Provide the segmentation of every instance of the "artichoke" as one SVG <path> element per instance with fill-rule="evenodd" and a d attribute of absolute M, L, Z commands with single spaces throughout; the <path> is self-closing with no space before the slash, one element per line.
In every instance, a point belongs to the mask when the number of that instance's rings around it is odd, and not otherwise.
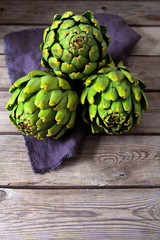
<path fill-rule="evenodd" d="M 9 117 L 12 123 L 17 127 L 19 131 L 26 135 L 32 135 L 38 139 L 44 139 L 48 137 L 52 137 L 56 139 L 60 138 L 66 131 L 68 129 L 73 127 L 75 122 L 76 116 L 76 110 L 79 99 L 77 93 L 71 89 L 71 87 L 67 80 L 56 76 L 53 72 L 47 72 L 36 70 L 29 73 L 28 75 L 21 78 L 16 81 L 9 90 L 12 94 L 10 99 L 6 106 L 7 109 L 12 111 Z"/>
<path fill-rule="evenodd" d="M 40 47 L 42 54 L 42 58 L 41 63 L 43 67 L 47 68 L 52 69 L 57 76 L 65 78 L 84 80 L 95 71 L 101 68 L 107 64 L 109 60 L 107 50 L 110 40 L 109 36 L 106 35 L 106 27 L 100 25 L 98 21 L 94 18 L 93 13 L 89 11 L 81 15 L 75 15 L 73 12 L 69 11 L 63 14 L 62 16 L 57 14 L 54 16 L 52 25 L 45 29 L 42 43 Z"/>
<path fill-rule="evenodd" d="M 108 134 L 119 134 L 128 131 L 132 130 L 135 125 L 139 124 L 142 116 L 142 109 L 147 110 L 148 108 L 148 103 L 145 95 L 143 90 L 146 86 L 143 81 L 132 75 L 122 62 L 120 62 L 117 68 L 113 62 L 106 67 L 100 70 L 95 74 L 87 78 L 85 82 L 85 87 L 82 93 L 81 98 L 81 102 L 84 106 L 83 117 L 84 121 L 90 122 L 91 126 L 92 133 L 102 132 L 106 132 Z"/>

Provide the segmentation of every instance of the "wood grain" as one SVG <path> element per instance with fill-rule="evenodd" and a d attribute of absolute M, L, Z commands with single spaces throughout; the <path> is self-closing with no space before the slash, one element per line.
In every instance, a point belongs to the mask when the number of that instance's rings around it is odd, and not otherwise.
<path fill-rule="evenodd" d="M 148 97 L 149 105 L 150 107 L 148 111 L 144 112 L 142 118 L 140 125 L 135 128 L 134 133 L 151 133 L 149 134 L 159 133 L 160 135 L 160 107 L 159 103 L 160 97 L 160 93 L 154 92 L 156 93 L 146 93 L 147 99 Z M 0 132 L 3 133 L 5 132 L 10 133 L 16 133 L 17 131 L 17 129 L 11 124 L 9 119 L 8 118 L 10 112 L 8 112 L 5 108 L 6 104 L 11 96 L 9 92 L 3 91 L 1 92 L 0 93 L 0 100 L 1 98 L 0 105 Z"/>
<path fill-rule="evenodd" d="M 133 49 L 133 51 L 129 54 L 138 55 L 160 55 L 160 31 L 159 27 L 134 27 L 133 29 L 141 35 L 142 37 L 138 42 Z"/>
<path fill-rule="evenodd" d="M 155 89 L 159 88 L 160 90 L 160 82 L 159 80 L 160 76 L 159 65 L 160 61 L 160 57 L 158 56 L 129 56 L 127 60 L 127 65 L 132 73 L 145 81 L 147 85 L 148 89 Z M 1 76 L 0 87 L 2 86 L 3 82 L 8 81 L 7 77 L 8 77 L 7 69 L 6 68 L 5 56 L 6 55 L 2 54 L 0 56 L 0 74 Z M 9 87 L 9 82 L 7 86 L 6 84 L 6 87 Z M 151 65 L 152 67 L 152 72 L 151 69 Z M 151 81 L 151 77 L 152 79 L 152 84 Z M 3 78 L 2 76 L 3 73 Z"/>
<path fill-rule="evenodd" d="M 134 27 L 133 29 L 141 35 L 142 37 L 138 42 L 131 53 L 133 55 L 154 56 L 152 55 L 159 56 L 160 56 L 160 27 Z M 40 26 L 9 26 L 2 26 L 4 25 L 0 26 L 0 54 L 4 53 L 4 36 L 8 33 L 14 31 L 20 31 L 24 29 L 35 28 Z"/>
<path fill-rule="evenodd" d="M 128 59 L 128 66 L 132 74 L 144 80 L 147 85 L 147 90 L 160 90 L 160 80 L 159 82 L 160 76 L 159 66 L 160 62 L 160 57 L 142 56 L 130 56 Z M 8 74 L 5 62 L 5 57 L 4 55 L 0 55 L 0 89 L 5 89 L 10 87 L 11 85 Z"/>
<path fill-rule="evenodd" d="M 160 240 L 160 235 L 160 137 L 160 109 L 159 105 L 160 95 L 160 73 L 159 69 L 160 57 L 160 6 L 159 1 L 111 1 L 84 1 L 22 0 L 1 0 L 0 9 L 0 169 L 1 173 L 0 190 L 0 239 L 5 240 L 50 240 L 54 239 L 69 240 L 86 240 L 90 239 L 101 240 Z M 82 13 L 89 9 L 96 13 L 111 13 L 121 15 L 133 29 L 142 35 L 141 39 L 136 45 L 130 55 L 128 62 L 129 68 L 133 74 L 143 79 L 147 84 L 147 89 L 154 92 L 147 92 L 150 108 L 148 112 L 144 113 L 140 127 L 136 128 L 132 135 L 110 136 L 86 136 L 78 149 L 77 157 L 63 160 L 62 165 L 54 171 L 43 175 L 33 173 L 30 164 L 22 135 L 16 135 L 17 131 L 8 120 L 8 113 L 4 108 L 9 98 L 9 94 L 6 90 L 10 87 L 10 83 L 5 62 L 3 36 L 12 31 L 19 31 L 32 28 L 43 27 L 50 25 L 54 14 L 72 10 L 76 13 Z"/>
<path fill-rule="evenodd" d="M 1 208 L 0 215 L 0 233 L 1 239 L 9 240 L 11 239 L 16 240 L 21 239 L 25 240 L 50 239 L 76 239 L 80 240 L 93 239 L 135 240 L 140 239 L 151 240 L 158 240 L 160 233 L 160 218 L 159 214 L 160 208 L 160 193 L 158 189 L 142 189 L 138 190 L 133 189 L 111 190 L 29 190 L 16 190 L 2 189 L 0 192 L 0 204 Z"/>
<path fill-rule="evenodd" d="M 77 157 L 69 159 L 64 159 L 62 165 L 53 172 L 42 175 L 37 175 L 32 172 L 24 142 L 23 136 L 0 135 L 0 151 L 1 153 L 0 158 L 1 180 L 0 185 L 17 186 L 63 186 L 90 186 L 94 187 L 101 186 L 144 186 L 142 185 L 151 186 L 160 186 L 160 148 L 159 150 L 160 142 L 160 136 L 89 136 L 84 139 L 79 148 L 77 153 Z"/>
<path fill-rule="evenodd" d="M 92 3 L 89 1 L 85 1 L 85 3 L 80 1 L 56 1 L 48 0 L 44 1 L 40 0 L 38 1 L 24 0 L 26 1 L 17 0 L 11 1 L 13 0 L 1 0 L 1 5 L 0 14 L 1 12 L 0 24 L 11 24 L 9 25 L 18 24 L 50 24 L 53 18 L 53 15 L 57 13 L 63 14 L 64 12 L 69 10 L 75 12 L 76 14 L 80 14 L 88 10 L 94 11 L 94 14 L 99 13 L 108 13 L 117 14 L 121 16 L 126 20 L 128 24 L 137 25 L 159 25 L 160 18 L 159 14 L 160 10 L 160 5 L 158 1 L 147 2 L 141 1 L 124 1 L 92 1 Z"/>
<path fill-rule="evenodd" d="M 6 68 L 6 64 L 5 59 L 6 56 L 4 54 L 0 54 L 0 70 L 1 72 L 1 68 Z"/>
<path fill-rule="evenodd" d="M 128 65 L 130 72 L 136 76 L 144 81 L 147 85 L 147 89 L 150 90 L 156 90 L 160 89 L 160 80 L 159 82 L 160 76 L 160 72 L 159 68 L 160 64 L 160 57 L 156 56 L 152 57 L 153 56 L 129 56 L 128 60 Z"/>

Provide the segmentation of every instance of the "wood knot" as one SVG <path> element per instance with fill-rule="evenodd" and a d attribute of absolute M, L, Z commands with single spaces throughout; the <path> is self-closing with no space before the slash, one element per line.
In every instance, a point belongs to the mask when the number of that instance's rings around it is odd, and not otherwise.
<path fill-rule="evenodd" d="M 105 11 L 108 9 L 104 6 L 102 6 L 101 9 Z"/>
<path fill-rule="evenodd" d="M 120 177 L 124 177 L 126 175 L 124 173 L 120 173 L 119 175 Z"/>
<path fill-rule="evenodd" d="M 0 190 L 0 202 L 4 200 L 5 200 L 6 196 L 6 192 L 2 190 Z"/>
<path fill-rule="evenodd" d="M 159 152 L 155 154 L 155 158 L 160 158 L 160 153 Z"/>

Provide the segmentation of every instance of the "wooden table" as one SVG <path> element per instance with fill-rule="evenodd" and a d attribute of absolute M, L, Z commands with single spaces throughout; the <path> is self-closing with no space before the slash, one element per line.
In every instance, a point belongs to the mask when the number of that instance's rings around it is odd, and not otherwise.
<path fill-rule="evenodd" d="M 67 239 L 86 240 L 90 239 L 121 240 L 160 240 L 160 234 L 160 106 L 160 1 L 49 1 L 14 0 L 0 0 L 0 7 L 0 135 L 0 239 L 31 240 Z M 3 37 L 6 33 L 33 27 L 50 25 L 54 14 L 71 10 L 79 14 L 89 9 L 96 13 L 105 12 L 117 14 L 123 17 L 132 28 L 142 35 L 141 40 L 136 45 L 128 59 L 129 67 L 132 73 L 141 78 L 147 83 L 146 94 L 148 98 L 150 107 L 149 111 L 144 113 L 141 124 L 130 134 L 118 136 L 87 136 L 79 148 L 77 157 L 69 160 L 64 160 L 62 165 L 55 171 L 42 175 L 37 175 L 32 172 L 25 147 L 23 138 L 8 120 L 8 113 L 5 109 L 5 105 L 9 98 L 8 90 L 10 83 L 5 63 Z"/>

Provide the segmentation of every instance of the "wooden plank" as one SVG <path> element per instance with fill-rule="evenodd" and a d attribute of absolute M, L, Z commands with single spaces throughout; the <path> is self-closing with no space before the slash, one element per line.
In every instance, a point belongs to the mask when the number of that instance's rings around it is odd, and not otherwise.
<path fill-rule="evenodd" d="M 1 68 L 6 68 L 5 55 L 4 54 L 0 54 L 0 70 L 1 72 Z"/>
<path fill-rule="evenodd" d="M 145 81 L 148 90 L 160 90 L 160 80 L 159 82 L 160 76 L 159 65 L 160 61 L 160 57 L 152 57 L 146 56 L 148 57 L 140 56 L 130 56 L 128 59 L 128 66 L 131 72 L 131 73 Z M 10 82 L 8 74 L 6 67 L 5 61 L 5 57 L 4 55 L 0 55 L 0 88 L 9 88 L 10 86 Z"/>
<path fill-rule="evenodd" d="M 152 55 L 159 56 L 160 54 L 160 28 L 158 27 L 153 27 L 155 28 L 149 27 L 134 27 L 133 29 L 140 34 L 141 34 L 142 37 L 136 45 L 131 53 L 133 55 Z M 0 26 L 0 52 L 1 54 L 4 53 L 4 46 L 3 41 L 4 35 L 12 31 L 20 31 L 24 29 L 29 29 L 29 27 L 23 26 Z M 35 25 L 34 28 L 36 28 Z"/>
<path fill-rule="evenodd" d="M 143 113 L 142 119 L 140 125 L 135 128 L 134 132 L 137 133 L 160 133 L 158 129 L 158 127 L 160 124 L 160 107 L 159 109 L 158 104 L 160 100 L 160 93 L 146 93 L 147 98 L 149 103 L 149 110 Z"/>
<path fill-rule="evenodd" d="M 6 67 L 1 67 L 0 70 L 0 86 L 1 90 L 3 88 L 8 88 L 8 90 L 11 85 L 10 79 L 9 78 L 8 71 Z"/>
<path fill-rule="evenodd" d="M 148 99 L 150 107 L 148 111 L 144 112 L 143 113 L 142 119 L 140 125 L 135 128 L 134 133 L 151 133 L 149 134 L 157 133 L 155 134 L 160 133 L 160 120 L 159 122 L 160 116 L 160 107 L 159 103 L 160 97 L 160 93 L 146 93 L 146 95 Z M 9 100 L 10 94 L 11 93 L 3 91 L 1 92 L 0 93 L 0 100 L 1 98 L 0 105 L 0 131 L 1 133 L 8 132 L 14 133 L 17 132 L 17 129 L 11 124 L 9 119 L 8 118 L 10 112 L 8 112 L 5 108 L 5 106 L 8 100 Z"/>
<path fill-rule="evenodd" d="M 18 190 L 1 189 L 0 194 L 1 207 L 0 218 L 0 233 L 1 239 L 7 240 L 10 239 L 21 239 L 25 240 L 29 239 L 33 240 L 42 239 L 75 239 L 82 240 L 91 239 L 138 240 L 158 240 L 160 233 L 160 219 L 159 215 L 160 197 L 160 193 L 158 189 L 148 189 L 104 190 L 32 190 Z"/>
<path fill-rule="evenodd" d="M 57 13 L 63 14 L 64 12 L 69 10 L 75 12 L 76 14 L 80 14 L 88 10 L 94 11 L 94 14 L 99 13 L 108 13 L 117 14 L 121 16 L 126 20 L 128 24 L 137 25 L 159 25 L 160 16 L 159 15 L 160 9 L 160 5 L 158 1 L 146 2 L 142 1 L 127 1 L 92 1 L 92 4 L 89 0 L 82 3 L 81 1 L 54 1 L 50 0 L 42 1 L 44 0 L 38 1 L 25 0 L 27 1 L 16 0 L 12 1 L 13 0 L 4 1 L 6 0 L 1 0 L 1 13 L 0 24 L 50 24 L 53 18 L 53 15 Z"/>
<path fill-rule="evenodd" d="M 160 57 L 152 57 L 146 56 L 148 57 L 142 56 L 130 56 L 128 59 L 128 66 L 130 70 L 130 72 L 136 76 L 144 81 L 147 85 L 147 89 L 151 89 L 156 90 L 160 89 L 160 80 L 159 82 L 160 76 L 159 66 L 160 64 Z"/>
<path fill-rule="evenodd" d="M 77 157 L 69 159 L 64 159 L 62 165 L 54 171 L 43 175 L 33 173 L 29 161 L 23 138 L 22 136 L 4 135 L 0 135 L 0 160 L 1 178 L 0 185 L 19 186 L 95 186 L 93 187 L 102 186 L 160 186 L 160 148 L 159 150 L 160 142 L 160 136 L 87 136 L 78 148 Z"/>
<path fill-rule="evenodd" d="M 160 31 L 159 27 L 134 27 L 133 29 L 141 35 L 142 37 L 135 46 L 132 51 L 131 54 L 136 55 L 160 55 Z"/>
<path fill-rule="evenodd" d="M 140 55 L 151 56 L 155 55 L 156 56 L 160 56 L 160 27 L 134 27 L 133 29 L 137 32 L 141 34 L 142 37 L 138 42 L 134 48 L 132 52 L 132 55 Z M 0 54 L 4 53 L 4 36 L 8 33 L 14 31 L 20 31 L 24 29 L 35 28 L 39 26 L 6 26 L 2 25 L 1 27 L 0 25 Z"/>

